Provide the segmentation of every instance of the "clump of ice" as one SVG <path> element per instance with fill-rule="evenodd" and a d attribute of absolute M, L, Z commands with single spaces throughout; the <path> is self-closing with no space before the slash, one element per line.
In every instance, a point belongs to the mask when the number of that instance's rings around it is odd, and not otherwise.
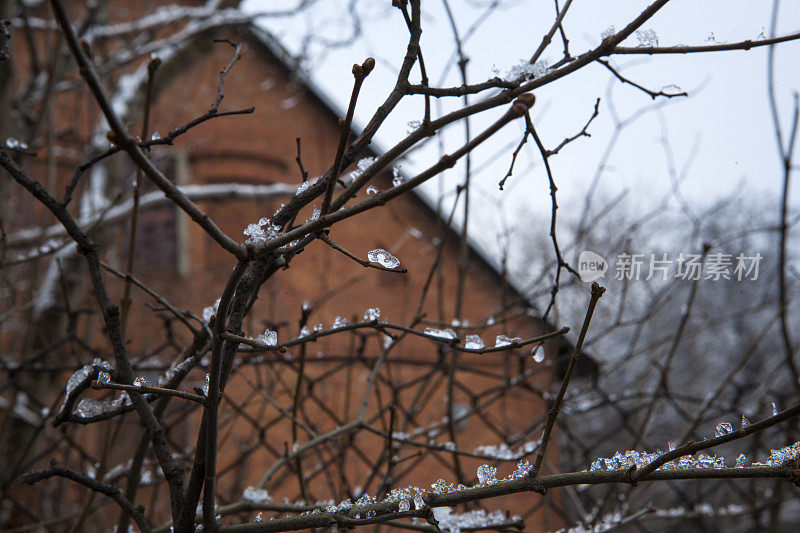
<path fill-rule="evenodd" d="M 257 244 L 265 242 L 278 236 L 281 230 L 280 226 L 273 224 L 270 219 L 263 217 L 256 223 L 249 224 L 243 232 L 248 238 L 246 241 L 247 244 Z"/>
<path fill-rule="evenodd" d="M 545 60 L 541 60 L 537 61 L 533 64 L 526 60 L 522 60 L 511 68 L 504 77 L 505 81 L 514 82 L 539 78 L 547 73 L 549 69 L 549 63 Z"/>
<path fill-rule="evenodd" d="M 501 334 L 496 336 L 495 347 L 502 347 L 510 345 L 515 342 L 521 341 L 522 339 L 518 337 L 510 338 L 505 335 Z"/>
<path fill-rule="evenodd" d="M 258 503 L 270 503 L 272 499 L 266 489 L 262 489 L 250 486 L 245 489 L 243 493 L 243 499 L 253 502 Z"/>
<path fill-rule="evenodd" d="M 369 308 L 365 311 L 364 316 L 364 321 L 368 321 L 379 320 L 381 312 L 380 308 Z"/>
<path fill-rule="evenodd" d="M 658 37 L 655 31 L 651 29 L 641 30 L 642 29 L 635 31 L 635 35 L 638 40 L 638 47 L 657 47 L 659 43 Z"/>
<path fill-rule="evenodd" d="M 400 266 L 400 261 L 393 255 L 389 252 L 381 248 L 380 248 L 369 251 L 367 255 L 369 260 L 379 264 L 386 268 L 394 269 Z"/>
<path fill-rule="evenodd" d="M 466 336 L 465 341 L 465 348 L 470 349 L 482 349 L 486 346 L 483 340 L 479 335 L 475 334 L 471 334 Z"/>
<path fill-rule="evenodd" d="M 424 329 L 424 333 L 427 335 L 438 338 L 450 340 L 457 338 L 456 333 L 451 329 L 439 329 L 428 327 Z"/>
<path fill-rule="evenodd" d="M 277 332 L 267 329 L 266 331 L 258 336 L 256 340 L 268 346 L 277 346 L 278 342 Z"/>

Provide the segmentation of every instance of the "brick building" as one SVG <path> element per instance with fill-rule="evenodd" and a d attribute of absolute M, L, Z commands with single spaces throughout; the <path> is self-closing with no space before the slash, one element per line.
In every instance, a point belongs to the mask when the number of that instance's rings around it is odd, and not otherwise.
<path fill-rule="evenodd" d="M 303 165 L 312 179 L 330 168 L 339 138 L 338 111 L 314 85 L 293 69 L 290 57 L 267 32 L 251 24 L 200 34 L 178 64 L 158 72 L 149 128 L 162 134 L 204 113 L 215 98 L 220 69 L 231 60 L 231 47 L 211 42 L 213 37 L 244 43 L 243 56 L 227 77 L 222 111 L 255 107 L 253 115 L 216 118 L 185 133 L 170 147 L 153 148 L 151 156 L 178 185 L 247 184 L 253 185 L 288 184 L 271 197 L 198 202 L 227 235 L 239 236 L 247 225 L 273 213 L 300 185 L 296 138 L 301 140 Z M 454 468 L 462 470 L 464 482 L 474 482 L 476 466 L 488 462 L 499 466 L 499 478 L 509 474 L 517 462 L 491 458 L 513 456 L 479 447 L 504 445 L 523 456 L 538 436 L 546 412 L 541 395 L 558 376 L 556 358 L 570 352 L 564 340 L 550 342 L 544 364 L 532 362 L 528 349 L 492 354 L 453 354 L 443 345 L 413 337 L 391 350 L 377 376 L 375 393 L 362 402 L 372 426 L 416 436 L 416 444 L 397 444 L 393 452 L 400 458 L 392 477 L 393 487 L 414 484 L 426 487 L 440 478 L 456 483 Z M 407 274 L 364 268 L 318 240 L 292 260 L 291 266 L 266 282 L 242 329 L 252 338 L 267 329 L 276 330 L 282 343 L 298 336 L 305 305 L 308 327 L 331 328 L 336 316 L 358 321 L 367 308 L 381 308 L 381 319 L 407 326 L 415 318 L 422 293 L 428 292 L 417 327 L 454 327 L 459 238 L 421 195 L 407 194 L 377 209 L 335 225 L 329 236 L 361 259 L 378 247 L 397 255 Z M 356 416 L 375 364 L 386 347 L 386 337 L 373 329 L 327 337 L 281 356 L 245 354 L 226 391 L 220 437 L 220 505 L 234 502 L 230 496 L 255 483 L 292 448 L 335 429 Z M 139 219 L 134 275 L 177 308 L 199 314 L 221 293 L 234 260 L 172 205 L 143 209 Z M 331 439 L 332 444 L 275 473 L 265 485 L 275 498 L 295 500 L 305 490 L 315 499 L 342 499 L 381 491 L 386 436 L 368 431 L 351 431 Z M 461 320 L 479 326 L 488 346 L 497 334 L 528 338 L 551 330 L 481 251 L 470 246 Z M 154 377 L 163 365 L 176 359 L 191 338 L 145 293 L 133 291 L 128 336 L 131 356 Z M 487 508 L 530 512 L 526 529 L 538 531 L 559 527 L 558 497 L 525 494 L 484 503 Z M 178 406 L 164 416 L 173 447 L 192 448 L 200 411 Z M 105 260 L 123 271 L 129 222 L 124 217 L 101 228 Z M 109 188 L 124 191 L 133 170 L 124 156 L 114 156 L 102 166 Z M 54 122 L 70 122 L 76 109 L 94 109 L 86 90 L 60 97 Z M 303 365 L 300 433 L 284 410 L 292 408 L 295 381 Z M 96 132 L 97 114 L 76 123 L 74 144 L 87 143 Z M 156 505 L 155 518 L 165 519 L 168 505 L 156 486 L 141 498 Z M 141 97 L 135 95 L 128 101 L 130 131 L 139 131 Z M 103 344 L 99 317 L 87 315 L 80 324 Z M 58 154 L 59 181 L 66 181 L 76 161 Z M 453 411 L 459 418 L 452 428 L 440 421 L 448 414 L 448 394 L 454 394 Z M 123 463 L 130 453 L 129 444 L 112 451 L 110 464 Z M 372 184 L 380 190 L 392 186 L 392 175 L 383 175 Z M 90 432 L 77 437 L 90 447 L 98 445 L 100 437 Z M 338 464 L 339 479 L 326 478 L 325 465 Z M 114 299 L 122 296 L 122 282 L 108 281 Z M 202 385 L 203 372 L 196 371 L 184 385 Z M 557 449 L 553 445 L 545 471 L 557 463 Z M 468 452 L 457 457 L 450 451 L 453 435 L 459 449 Z M 138 423 L 126 417 L 125 429 L 135 433 Z M 451 388 L 446 381 L 450 365 L 456 365 Z M 441 247 L 440 268 L 428 279 Z M 508 386 L 508 381 L 525 375 L 520 386 Z M 44 163 L 33 162 L 31 172 L 44 170 Z M 75 356 L 78 364 L 90 357 L 88 353 Z M 297 477 L 304 477 L 310 486 L 301 488 Z M 21 205 L 32 201 L 19 191 Z M 297 219 L 311 216 L 311 205 Z"/>

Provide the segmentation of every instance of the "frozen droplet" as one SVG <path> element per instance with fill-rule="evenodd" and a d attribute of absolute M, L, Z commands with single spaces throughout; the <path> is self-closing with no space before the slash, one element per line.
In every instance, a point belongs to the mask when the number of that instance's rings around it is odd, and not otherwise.
<path fill-rule="evenodd" d="M 779 411 L 775 403 L 776 402 L 772 402 L 772 416 L 776 416 L 777 415 Z"/>
<path fill-rule="evenodd" d="M 369 308 L 365 311 L 364 316 L 364 321 L 368 321 L 379 320 L 381 312 L 380 308 Z"/>
<path fill-rule="evenodd" d="M 502 347 L 510 345 L 515 342 L 523 340 L 518 337 L 510 338 L 505 335 L 501 334 L 496 336 L 495 347 Z"/>
<path fill-rule="evenodd" d="M 742 414 L 741 423 L 741 428 L 744 429 L 748 427 L 749 427 L 750 423 L 745 414 Z"/>
<path fill-rule="evenodd" d="M 378 193 L 378 189 L 375 186 L 371 185 L 366 188 L 366 194 L 369 195 L 374 195 Z"/>
<path fill-rule="evenodd" d="M 668 451 L 674 451 L 676 448 L 675 442 L 669 441 L 667 445 L 668 447 Z"/>
<path fill-rule="evenodd" d="M 305 337 L 310 335 L 312 333 L 311 332 L 308 327 L 304 325 L 301 329 L 298 337 Z"/>
<path fill-rule="evenodd" d="M 715 437 L 720 437 L 729 434 L 733 431 L 732 425 L 726 422 L 722 422 L 717 425 L 715 429 Z"/>
<path fill-rule="evenodd" d="M 403 499 L 399 501 L 398 506 L 398 510 L 401 512 L 405 512 L 410 510 L 410 504 L 408 500 L 407 499 Z"/>
<path fill-rule="evenodd" d="M 389 252 L 381 248 L 380 248 L 369 251 L 367 255 L 369 260 L 379 264 L 386 268 L 394 269 L 400 266 L 400 261 Z"/>
<path fill-rule="evenodd" d="M 490 326 L 494 325 L 495 323 L 495 318 L 492 316 L 487 319 L 487 325 Z"/>
<path fill-rule="evenodd" d="M 321 332 L 324 328 L 323 324 L 322 323 L 318 323 L 313 327 L 314 332 Z"/>
<path fill-rule="evenodd" d="M 493 484 L 497 482 L 496 476 L 497 472 L 497 468 L 485 464 L 478 467 L 477 471 L 477 475 L 479 484 L 484 485 L 488 485 Z"/>
<path fill-rule="evenodd" d="M 243 493 L 243 499 L 253 502 L 260 503 L 270 503 L 272 500 L 267 490 L 255 487 L 250 486 L 245 489 Z"/>
<path fill-rule="evenodd" d="M 20 143 L 16 138 L 12 137 L 8 137 L 6 140 L 6 146 L 11 149 L 18 148 Z"/>
<path fill-rule="evenodd" d="M 544 361 L 545 357 L 545 350 L 539 346 L 537 346 L 531 352 L 533 360 L 537 363 L 541 363 Z"/>
<path fill-rule="evenodd" d="M 451 329 L 439 329 L 428 327 L 423 330 L 425 334 L 433 337 L 451 340 L 457 337 L 456 333 Z"/>
<path fill-rule="evenodd" d="M 151 136 L 151 140 L 159 140 L 161 139 L 160 135 L 158 131 L 155 131 Z"/>
<path fill-rule="evenodd" d="M 278 344 L 277 332 L 267 329 L 266 331 L 258 336 L 257 340 L 262 343 L 268 346 L 274 346 Z"/>
<path fill-rule="evenodd" d="M 416 494 L 414 497 L 414 506 L 415 510 L 420 510 L 424 508 L 425 506 L 424 500 L 421 494 Z"/>
<path fill-rule="evenodd" d="M 465 342 L 465 348 L 470 349 L 483 349 L 485 346 L 484 340 L 480 336 L 476 334 L 466 335 Z"/>
<path fill-rule="evenodd" d="M 416 239 L 422 239 L 424 238 L 424 234 L 418 229 L 413 227 L 407 229 L 407 233 L 412 237 Z"/>
<path fill-rule="evenodd" d="M 348 321 L 347 319 L 337 315 L 334 320 L 333 324 L 333 328 L 339 328 L 344 327 L 348 325 Z"/>

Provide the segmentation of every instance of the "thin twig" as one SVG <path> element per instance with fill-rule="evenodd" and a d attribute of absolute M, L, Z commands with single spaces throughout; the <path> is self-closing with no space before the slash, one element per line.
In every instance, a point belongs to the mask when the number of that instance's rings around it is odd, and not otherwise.
<path fill-rule="evenodd" d="M 548 412 L 548 416 L 543 433 L 542 438 L 533 467 L 529 473 L 530 477 L 536 477 L 540 470 L 552 431 L 561 408 L 561 404 L 566 393 L 572 374 L 581 354 L 582 348 L 596 304 L 605 291 L 605 288 L 594 282 L 591 288 L 591 295 L 590 300 L 583 324 L 576 343 L 566 372 L 561 384 L 561 386 Z"/>
<path fill-rule="evenodd" d="M 128 385 L 103 382 L 98 380 L 94 380 L 91 385 L 92 389 L 97 390 L 119 390 L 129 392 L 138 392 L 144 394 L 154 394 L 167 396 L 171 396 L 191 401 L 202 405 L 206 405 L 206 399 L 202 396 L 184 391 L 143 385 Z"/>

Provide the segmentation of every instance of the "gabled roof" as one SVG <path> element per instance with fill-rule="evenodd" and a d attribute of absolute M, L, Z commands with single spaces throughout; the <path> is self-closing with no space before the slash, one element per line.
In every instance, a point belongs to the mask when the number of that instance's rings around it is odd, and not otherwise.
<path fill-rule="evenodd" d="M 294 78 L 317 100 L 330 112 L 335 119 L 345 116 L 346 111 L 333 101 L 324 90 L 299 68 L 297 59 L 280 44 L 278 40 L 268 31 L 255 23 L 250 23 L 243 28 L 251 36 L 279 61 L 282 66 L 291 72 Z M 503 275 L 501 264 L 491 255 L 474 239 L 467 236 L 471 259 L 487 272 L 496 277 L 496 282 L 507 287 L 522 307 L 530 308 L 536 311 L 536 306 L 514 282 Z M 411 190 L 412 194 L 434 218 L 441 218 L 435 200 L 431 198 L 420 190 L 416 188 Z M 449 234 L 447 239 L 460 239 L 460 233 L 454 226 L 448 225 Z M 370 150 L 377 155 L 384 153 L 380 146 L 373 140 L 370 145 Z M 354 123 L 352 129 L 357 135 L 361 133 L 361 128 Z"/>

